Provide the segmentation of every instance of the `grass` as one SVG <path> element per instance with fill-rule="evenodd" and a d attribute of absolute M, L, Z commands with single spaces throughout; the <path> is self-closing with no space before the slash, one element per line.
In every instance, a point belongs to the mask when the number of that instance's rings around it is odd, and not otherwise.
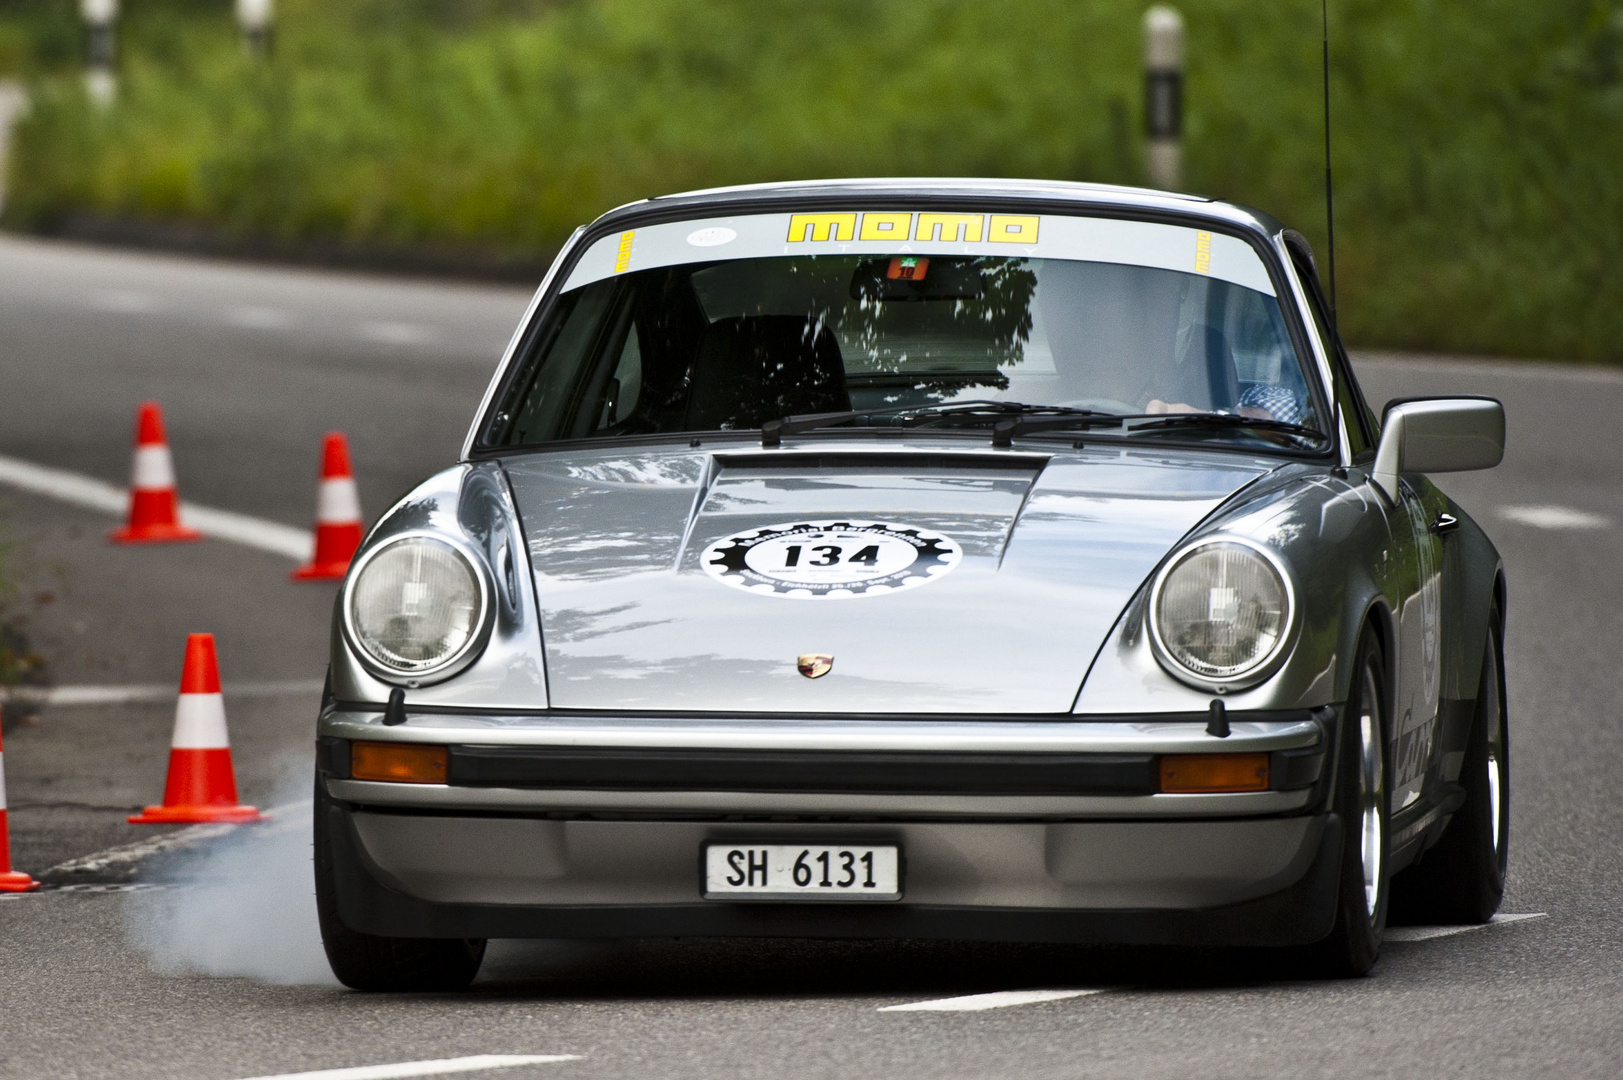
<path fill-rule="evenodd" d="M 833 175 L 1012 175 L 1141 183 L 1140 1 L 1026 0 L 981 5 L 966 0 L 280 0 L 276 54 L 268 65 L 243 55 L 225 5 L 204 0 L 147 0 L 131 5 L 123 28 L 119 103 L 107 111 L 87 103 L 60 55 L 59 13 L 68 0 L 14 0 L 37 28 L 20 38 L 57 44 L 12 65 L 29 71 L 36 108 L 18 132 L 7 208 L 9 222 L 38 229 L 76 213 L 203 223 L 226 233 L 291 241 L 456 245 L 533 256 L 554 249 L 579 222 L 626 200 L 695 186 Z M 1602 0 L 1340 0 L 1331 6 L 1342 329 L 1363 345 L 1623 361 L 1623 6 Z M 1264 207 L 1313 238 L 1323 251 L 1318 7 L 1313 1 L 1187 0 L 1186 178 L 1188 188 Z M 23 23 L 0 16 L 0 66 Z"/>

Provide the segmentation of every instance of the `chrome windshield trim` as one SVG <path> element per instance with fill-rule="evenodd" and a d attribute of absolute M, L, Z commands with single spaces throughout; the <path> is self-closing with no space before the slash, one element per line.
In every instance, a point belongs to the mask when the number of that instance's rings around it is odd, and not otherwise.
<path fill-rule="evenodd" d="M 619 748 L 1032 753 L 1177 753 L 1300 750 L 1320 744 L 1322 728 L 1310 719 L 1269 721 L 1234 719 L 1229 738 L 1219 739 L 1207 734 L 1205 722 L 1181 720 L 1086 721 L 882 719 L 852 720 L 767 717 L 743 718 L 552 717 L 532 715 L 409 713 L 406 723 L 385 727 L 378 712 L 333 711 L 319 721 L 320 736 L 377 741 L 516 746 L 557 746 Z"/>

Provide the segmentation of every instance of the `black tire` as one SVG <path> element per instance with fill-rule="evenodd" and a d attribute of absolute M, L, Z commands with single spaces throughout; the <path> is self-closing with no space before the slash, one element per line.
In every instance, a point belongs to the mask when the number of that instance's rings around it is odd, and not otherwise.
<path fill-rule="evenodd" d="M 1390 804 L 1386 766 L 1389 692 L 1382 652 L 1372 636 L 1366 634 L 1356 654 L 1352 686 L 1340 731 L 1333 805 L 1343 831 L 1341 870 L 1335 924 L 1326 939 L 1306 948 L 1304 957 L 1311 972 L 1321 977 L 1346 978 L 1365 976 L 1378 958 L 1390 894 Z"/>
<path fill-rule="evenodd" d="M 333 880 L 333 859 L 324 813 L 327 803 L 318 777 L 315 805 L 314 854 L 318 916 L 324 948 L 334 975 L 345 985 L 355 990 L 381 992 L 452 991 L 467 987 L 479 970 L 487 946 L 484 939 L 403 938 L 372 935 L 348 928 L 339 917 Z"/>
<path fill-rule="evenodd" d="M 1509 750 L 1500 615 L 1496 604 L 1492 611 L 1475 714 L 1459 778 L 1466 796 L 1437 843 L 1394 880 L 1394 917 L 1411 924 L 1486 924 L 1498 909 L 1503 896 L 1509 849 Z"/>

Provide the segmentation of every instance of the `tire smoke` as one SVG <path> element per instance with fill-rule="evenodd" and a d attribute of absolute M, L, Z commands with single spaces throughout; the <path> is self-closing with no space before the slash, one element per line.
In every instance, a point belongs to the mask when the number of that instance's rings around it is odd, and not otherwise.
<path fill-rule="evenodd" d="M 336 985 L 322 948 L 315 905 L 312 863 L 312 805 L 308 798 L 308 779 L 303 778 L 280 789 L 269 823 L 236 827 L 228 836 L 165 857 L 156 871 L 142 878 L 168 887 L 126 894 L 123 914 L 127 938 L 136 949 L 145 953 L 154 970 L 164 974 L 245 977 L 280 985 Z M 308 774 L 308 761 L 298 771 Z"/>

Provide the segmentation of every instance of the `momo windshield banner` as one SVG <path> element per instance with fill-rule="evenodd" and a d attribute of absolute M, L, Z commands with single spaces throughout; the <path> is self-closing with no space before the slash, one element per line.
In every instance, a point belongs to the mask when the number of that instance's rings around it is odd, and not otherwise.
<path fill-rule="evenodd" d="M 705 218 L 638 227 L 598 239 L 578 260 L 563 291 L 622 274 L 673 265 L 779 256 L 844 255 L 994 256 L 1095 262 L 1150 267 L 1208 276 L 1273 296 L 1275 291 L 1262 261 L 1248 242 L 1225 234 L 1180 225 L 1096 217 L 957 211 L 834 210 Z"/>

